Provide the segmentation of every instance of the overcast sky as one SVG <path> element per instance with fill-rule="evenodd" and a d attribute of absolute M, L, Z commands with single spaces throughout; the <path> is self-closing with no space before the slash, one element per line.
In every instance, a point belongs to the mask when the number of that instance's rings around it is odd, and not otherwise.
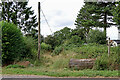
<path fill-rule="evenodd" d="M 38 11 L 38 2 L 41 2 L 41 8 L 43 11 L 45 15 L 52 30 L 54 32 L 63 28 L 67 26 L 68 27 L 74 29 L 75 27 L 74 22 L 75 24 L 75 20 L 77 16 L 78 11 L 79 11 L 84 4 L 84 0 L 29 0 L 29 6 L 32 6 L 32 8 L 35 12 L 36 16 L 38 12 L 37 9 Z M 52 34 L 48 26 L 47 25 L 43 16 L 41 12 L 41 31 L 42 35 L 47 36 L 47 35 Z M 116 27 L 112 27 L 112 28 L 107 29 L 107 36 L 110 36 L 112 40 L 113 39 L 117 39 L 118 38 L 117 34 L 118 36 L 118 32 Z"/>

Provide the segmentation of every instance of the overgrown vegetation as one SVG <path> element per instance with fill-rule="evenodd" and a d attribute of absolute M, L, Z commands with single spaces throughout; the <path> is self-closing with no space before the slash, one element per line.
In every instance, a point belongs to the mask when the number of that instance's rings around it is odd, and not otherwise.
<path fill-rule="evenodd" d="M 90 30 L 89 34 L 88 32 L 87 43 L 92 43 L 105 44 L 106 43 L 106 39 L 105 35 L 102 31 L 96 30 Z"/>
<path fill-rule="evenodd" d="M 106 28 L 111 26 L 115 21 L 119 27 L 119 15 L 115 15 L 119 13 L 119 2 L 114 3 L 106 2 L 108 3 L 100 2 L 95 3 L 91 2 L 85 2 L 85 4 L 80 10 L 78 14 L 75 23 L 76 27 L 77 28 L 73 29 L 66 27 L 60 30 L 53 33 L 53 35 L 49 35 L 46 37 L 41 36 L 41 47 L 40 60 L 37 60 L 38 47 L 37 32 L 36 28 L 37 24 L 36 20 L 36 16 L 33 16 L 34 13 L 35 12 L 31 11 L 31 6 L 30 8 L 26 7 L 28 3 L 21 2 L 17 5 L 21 5 L 25 7 L 23 11 L 23 15 L 26 15 L 24 20 L 18 22 L 16 21 L 17 17 L 19 20 L 20 18 L 17 13 L 12 13 L 10 12 L 13 11 L 17 11 L 16 7 L 17 8 L 16 4 L 18 3 L 12 3 L 12 2 L 8 4 L 10 7 L 6 6 L 8 1 L 7 3 L 2 3 L 3 9 L 2 17 L 3 20 L 8 20 L 6 21 L 1 21 L 0 24 L 2 31 L 2 58 L 3 64 L 11 64 L 13 65 L 10 65 L 3 69 L 3 73 L 8 74 L 27 74 L 44 75 L 61 77 L 66 76 L 87 76 L 91 77 L 96 76 L 105 76 L 105 77 L 109 76 L 113 77 L 114 76 L 118 76 L 117 70 L 119 70 L 120 54 L 120 46 L 116 47 L 111 47 L 110 55 L 108 58 L 108 51 L 106 38 Z M 73 58 L 76 59 L 96 59 L 93 69 L 89 70 L 80 70 L 76 69 L 74 70 L 69 68 L 69 60 Z M 23 66 L 17 65 L 12 64 L 13 63 L 18 61 L 31 61 L 29 62 L 35 66 L 33 68 L 29 67 L 30 68 L 20 69 L 24 67 Z M 92 29 L 97 27 L 100 28 L 104 28 L 104 32 L 97 29 Z M 107 23 L 108 19 L 109 20 L 113 23 Z M 15 10 L 14 10 L 12 5 L 16 6 Z M 32 16 L 32 19 L 33 20 L 29 21 L 31 19 L 30 16 Z M 113 7 L 116 7 L 114 11 Z M 24 33 L 21 32 L 23 29 Z M 35 69 L 35 68 L 39 68 L 40 69 Z M 7 13 L 4 11 L 8 11 Z M 6 17 L 3 16 L 4 15 L 6 15 Z M 15 20 L 14 17 L 16 18 Z M 15 68 L 17 69 L 12 69 Z"/>
<path fill-rule="evenodd" d="M 37 50 L 37 46 L 36 45 L 38 44 L 36 44 L 34 39 L 30 37 L 24 37 L 21 32 L 20 29 L 17 28 L 17 26 L 11 23 L 5 22 L 7 21 L 3 21 L 1 22 L 0 23 L 0 24 L 2 28 L 2 60 L 3 64 L 9 64 L 15 62 L 13 61 L 18 61 L 24 59 L 22 58 L 27 58 L 27 57 L 31 58 L 35 58 Z"/>
<path fill-rule="evenodd" d="M 13 61 L 16 59 L 20 58 L 23 54 L 24 56 L 25 48 L 24 47 L 23 36 L 21 32 L 16 26 L 17 25 L 11 24 L 13 23 L 8 23 L 4 21 L 3 20 L 0 24 L 0 25 L 2 28 L 2 62 L 5 63 Z"/>

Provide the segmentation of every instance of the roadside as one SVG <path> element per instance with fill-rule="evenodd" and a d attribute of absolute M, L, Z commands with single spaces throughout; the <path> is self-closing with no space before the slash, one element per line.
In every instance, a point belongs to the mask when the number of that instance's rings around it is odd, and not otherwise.
<path fill-rule="evenodd" d="M 29 67 L 27 68 L 3 68 L 2 70 L 2 74 L 5 75 L 7 74 L 12 75 L 32 75 L 41 76 L 45 76 L 60 77 L 85 77 L 83 76 L 92 77 L 118 77 L 119 74 L 117 70 L 110 71 L 108 70 L 89 70 L 91 69 L 83 70 L 71 70 L 67 68 L 63 69 L 53 69 L 49 67 L 48 68 L 44 67 Z"/>
<path fill-rule="evenodd" d="M 2 78 L 102 78 L 106 79 L 109 78 L 113 79 L 116 78 L 120 79 L 120 77 L 104 77 L 100 76 L 92 77 L 56 77 L 46 76 L 34 75 L 15 75 L 5 74 L 7 75 L 2 75 Z"/>

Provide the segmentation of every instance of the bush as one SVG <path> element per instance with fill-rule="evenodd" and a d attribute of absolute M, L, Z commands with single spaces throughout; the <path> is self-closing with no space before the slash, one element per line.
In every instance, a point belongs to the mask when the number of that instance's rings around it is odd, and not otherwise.
<path fill-rule="evenodd" d="M 101 56 L 97 57 L 97 59 L 94 66 L 94 69 L 99 70 L 106 70 L 104 69 L 111 70 L 119 70 L 119 63 L 120 57 L 118 56 L 118 52 L 117 51 L 119 47 L 111 47 L 111 52 L 109 57 L 108 58 L 108 53 L 107 52 L 102 54 Z"/>
<path fill-rule="evenodd" d="M 106 37 L 104 33 L 104 32 L 97 30 L 91 30 L 88 34 L 87 41 L 86 39 L 87 43 L 92 43 L 105 44 L 106 42 Z"/>
<path fill-rule="evenodd" d="M 78 45 L 83 43 L 83 42 L 79 36 L 75 35 L 76 36 L 72 36 L 72 39 L 71 37 L 70 42 L 73 44 L 77 44 L 75 45 L 79 44 Z"/>
<path fill-rule="evenodd" d="M 41 43 L 41 49 L 46 50 L 51 50 L 51 48 L 52 50 L 51 45 L 45 43 Z"/>
<path fill-rule="evenodd" d="M 104 56 L 104 58 L 100 58 L 96 60 L 95 65 L 94 69 L 95 68 L 97 70 L 102 70 L 109 69 L 109 61 L 107 57 L 107 60 Z"/>
<path fill-rule="evenodd" d="M 36 44 L 37 40 L 36 42 L 32 37 L 27 37 L 23 36 L 20 30 L 20 29 L 17 28 L 17 26 L 11 23 L 10 23 L 3 21 L 1 22 L 0 23 L 1 27 L 2 25 L 2 60 L 3 64 L 9 64 L 15 61 L 16 59 L 16 61 L 23 60 L 25 58 L 30 58 L 34 59 L 32 58 L 36 57 L 37 53 L 36 55 L 37 51 L 37 42 Z"/>
<path fill-rule="evenodd" d="M 20 29 L 17 28 L 17 26 L 11 23 L 10 23 L 3 21 L 1 23 L 0 21 L 0 25 L 2 28 L 2 59 L 3 65 L 5 63 L 14 61 L 14 60 L 19 58 L 20 56 L 24 55 L 25 50 L 24 47 L 23 36 L 20 30 Z"/>
<path fill-rule="evenodd" d="M 23 54 L 22 57 L 27 57 L 32 58 L 32 59 L 37 57 L 37 42 L 34 38 L 30 37 L 24 37 L 24 42 L 25 46 L 24 44 L 25 50 L 24 56 Z"/>
<path fill-rule="evenodd" d="M 59 46 L 58 48 L 57 46 L 53 52 L 53 55 L 59 55 L 59 53 L 63 50 L 62 46 Z"/>

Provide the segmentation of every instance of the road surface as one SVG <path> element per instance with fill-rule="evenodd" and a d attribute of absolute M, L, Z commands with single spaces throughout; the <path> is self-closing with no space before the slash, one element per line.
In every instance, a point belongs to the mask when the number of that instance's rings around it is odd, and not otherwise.
<path fill-rule="evenodd" d="M 2 75 L 2 79 L 0 80 L 120 80 L 120 78 L 110 78 L 98 77 L 94 78 L 82 77 L 54 77 L 44 76 L 30 75 Z"/>

